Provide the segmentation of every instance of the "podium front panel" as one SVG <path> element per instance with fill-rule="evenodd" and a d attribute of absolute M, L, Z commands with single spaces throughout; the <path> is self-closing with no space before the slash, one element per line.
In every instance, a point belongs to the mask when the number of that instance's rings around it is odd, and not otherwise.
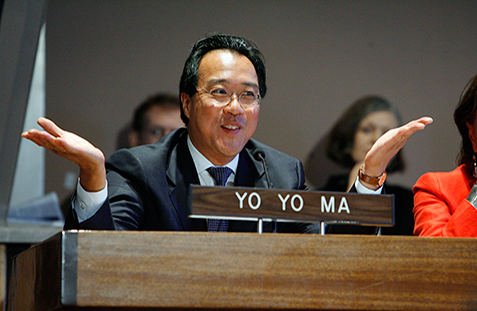
<path fill-rule="evenodd" d="M 194 309 L 267 309 L 298 310 L 302 309 L 335 310 L 477 310 L 477 243 L 474 239 L 367 236 L 323 236 L 307 234 L 202 233 L 168 232 L 91 232 L 64 232 L 61 240 L 66 247 L 61 250 L 62 258 L 68 258 L 68 263 L 62 262 L 61 305 L 65 308 L 94 308 L 105 307 L 165 309 L 185 308 Z M 18 283 L 25 276 L 17 274 Z"/>

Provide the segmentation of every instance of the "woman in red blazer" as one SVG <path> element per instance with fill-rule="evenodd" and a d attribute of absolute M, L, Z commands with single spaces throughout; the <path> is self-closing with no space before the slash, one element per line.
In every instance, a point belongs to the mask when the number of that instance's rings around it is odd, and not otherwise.
<path fill-rule="evenodd" d="M 451 172 L 427 173 L 422 176 L 413 187 L 414 197 L 414 211 L 415 225 L 414 234 L 420 236 L 461 237 L 477 237 L 477 156 L 477 124 L 476 120 L 477 104 L 477 76 L 474 76 L 464 90 L 454 113 L 454 120 L 462 137 L 462 146 L 459 156 L 459 166 Z"/>

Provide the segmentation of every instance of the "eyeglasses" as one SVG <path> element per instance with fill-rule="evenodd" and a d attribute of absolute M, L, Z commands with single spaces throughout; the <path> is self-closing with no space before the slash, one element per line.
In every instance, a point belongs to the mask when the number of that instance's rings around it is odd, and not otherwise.
<path fill-rule="evenodd" d="M 238 95 L 238 100 L 240 104 L 241 104 L 243 108 L 249 108 L 254 107 L 260 104 L 261 96 L 253 91 L 244 91 L 239 95 L 235 93 L 231 92 L 224 88 L 214 88 L 209 91 L 205 90 L 197 90 L 197 92 L 206 94 L 213 100 L 218 104 L 224 106 L 228 105 L 231 101 L 234 95 Z"/>
<path fill-rule="evenodd" d="M 165 129 L 159 126 L 155 126 L 151 128 L 146 128 L 141 131 L 140 133 L 141 135 L 145 135 L 157 138 L 158 139 L 162 138 L 165 134 Z"/>

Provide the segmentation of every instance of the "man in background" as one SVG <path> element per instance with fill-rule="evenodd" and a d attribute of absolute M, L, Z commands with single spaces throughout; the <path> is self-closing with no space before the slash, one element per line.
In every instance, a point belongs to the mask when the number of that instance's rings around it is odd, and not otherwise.
<path fill-rule="evenodd" d="M 164 136 L 176 129 L 185 126 L 180 117 L 180 102 L 178 96 L 167 93 L 158 93 L 150 96 L 145 100 L 135 109 L 132 122 L 123 128 L 118 135 L 117 140 L 117 149 L 134 147 L 136 146 L 155 143 Z"/>

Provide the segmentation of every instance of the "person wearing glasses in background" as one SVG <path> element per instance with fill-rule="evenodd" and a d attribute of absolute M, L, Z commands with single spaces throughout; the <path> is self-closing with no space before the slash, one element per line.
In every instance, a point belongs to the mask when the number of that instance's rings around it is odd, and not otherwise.
<path fill-rule="evenodd" d="M 218 223 L 201 219 L 189 219 L 188 193 L 190 184 L 211 185 L 219 184 L 249 187 L 269 188 L 262 163 L 254 158 L 253 151 L 260 149 L 265 156 L 272 187 L 276 189 L 306 189 L 304 171 L 300 161 L 251 138 L 257 127 L 261 103 L 267 92 L 264 61 L 261 53 L 252 42 L 244 38 L 222 34 L 216 34 L 199 40 L 193 47 L 184 67 L 180 82 L 181 117 L 187 127 L 173 131 L 155 144 L 117 151 L 105 162 L 103 153 L 81 137 L 58 127 L 49 119 L 41 118 L 37 122 L 46 130 L 40 131 L 33 129 L 21 135 L 78 164 L 80 168 L 80 178 L 65 225 L 65 229 L 163 230 L 168 231 L 216 231 L 257 232 L 257 222 L 243 221 L 224 221 Z M 356 187 L 353 191 L 373 193 L 380 193 L 380 186 L 375 182 L 384 172 L 387 164 L 414 132 L 423 128 L 433 120 L 425 117 L 389 131 L 377 141 L 366 157 L 363 173 L 364 179 L 356 182 Z M 319 224 L 279 223 L 278 232 L 319 232 Z M 271 222 L 263 225 L 263 232 L 271 232 L 274 226 Z"/>
<path fill-rule="evenodd" d="M 152 144 L 156 142 L 164 136 L 176 129 L 185 126 L 180 116 L 180 103 L 179 98 L 175 95 L 164 93 L 158 93 L 148 97 L 136 107 L 133 115 L 133 119 L 131 123 L 126 125 L 119 133 L 117 139 L 117 149 L 134 147 L 147 144 Z"/>

